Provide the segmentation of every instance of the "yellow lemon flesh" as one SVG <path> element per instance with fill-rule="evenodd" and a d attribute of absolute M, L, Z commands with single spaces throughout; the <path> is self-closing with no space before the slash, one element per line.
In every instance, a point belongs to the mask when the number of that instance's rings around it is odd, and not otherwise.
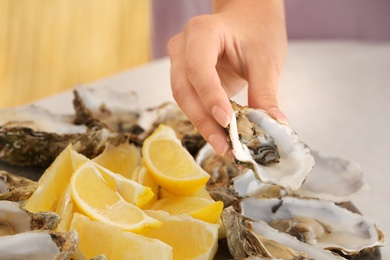
<path fill-rule="evenodd" d="M 215 201 L 208 199 L 196 197 L 178 197 L 173 196 L 158 200 L 152 207 L 151 209 L 156 210 L 162 210 L 166 211 L 172 215 L 187 214 L 195 218 L 211 223 L 217 223 L 221 213 L 223 209 L 223 203 L 220 201 Z"/>
<path fill-rule="evenodd" d="M 155 180 L 154 180 L 146 166 L 141 165 L 135 169 L 132 176 L 132 180 L 136 181 L 138 183 L 146 187 L 150 187 L 154 195 L 152 199 L 147 203 L 140 207 L 144 209 L 150 209 L 153 204 L 157 201 L 158 197 L 159 190 L 159 186 Z"/>
<path fill-rule="evenodd" d="M 87 158 L 80 154 L 74 152 L 72 145 L 68 145 L 67 148 L 62 151 L 51 165 L 42 175 L 38 182 L 38 188 L 26 202 L 24 207 L 31 212 L 46 211 L 55 211 L 59 202 L 63 196 L 68 185 L 72 174 L 77 167 L 82 163 L 88 160 Z"/>
<path fill-rule="evenodd" d="M 216 253 L 218 245 L 218 225 L 209 223 L 195 219 L 189 216 L 184 215 L 178 216 L 171 216 L 167 213 L 163 211 L 146 210 L 147 214 L 161 221 L 163 223 L 159 228 L 144 230 L 141 234 L 148 237 L 158 239 L 173 247 L 173 259 L 181 260 L 182 259 L 213 259 Z"/>
<path fill-rule="evenodd" d="M 130 179 L 128 179 L 119 174 L 117 174 L 97 164 L 93 163 L 98 170 L 101 175 L 108 185 L 114 189 L 117 189 L 117 192 L 121 195 L 124 200 L 137 206 L 141 207 L 150 201 L 154 196 L 152 189 Z"/>
<path fill-rule="evenodd" d="M 93 159 L 93 161 L 102 166 L 108 169 L 113 172 L 120 174 L 125 177 L 130 179 L 132 174 L 134 170 L 139 164 L 141 159 L 141 155 L 139 150 L 132 144 L 126 142 L 117 146 L 108 145 L 105 149 L 100 155 Z"/>
<path fill-rule="evenodd" d="M 124 230 L 137 232 L 148 226 L 154 227 L 162 224 L 158 221 L 148 216 L 138 207 L 124 200 L 122 196 L 117 191 L 118 187 L 111 179 L 108 183 L 94 163 L 87 162 L 76 170 L 71 179 L 70 186 L 72 197 L 81 212 L 93 219 L 99 220 L 104 223 L 114 225 Z"/>
<path fill-rule="evenodd" d="M 144 161 L 151 173 L 153 177 L 160 186 L 166 189 L 169 193 L 181 196 L 192 195 L 203 186 L 205 185 L 209 178 L 209 174 L 202 169 L 195 161 L 191 155 L 181 144 L 180 140 L 177 138 L 173 129 L 164 125 L 160 125 L 151 136 L 148 137 L 144 142 L 142 150 Z"/>
<path fill-rule="evenodd" d="M 80 242 L 78 248 L 86 259 L 90 259 L 98 255 L 104 254 L 109 259 L 121 259 L 125 260 L 130 259 L 148 260 L 153 259 L 172 259 L 172 247 L 156 239 L 152 239 L 141 235 L 129 232 L 125 232 L 119 228 L 98 221 L 94 221 L 80 214 L 75 213 L 71 225 L 71 229 L 77 231 L 80 239 Z"/>

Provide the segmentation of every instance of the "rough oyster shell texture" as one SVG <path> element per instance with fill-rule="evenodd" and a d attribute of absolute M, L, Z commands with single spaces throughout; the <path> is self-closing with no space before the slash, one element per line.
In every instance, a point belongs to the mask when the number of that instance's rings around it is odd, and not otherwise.
<path fill-rule="evenodd" d="M 37 183 L 29 179 L 19 176 L 11 174 L 5 171 L 0 171 L 0 200 L 18 201 L 22 201 L 30 197 L 37 187 Z"/>
<path fill-rule="evenodd" d="M 127 141 L 141 147 L 144 138 L 160 123 L 168 124 L 173 127 L 187 149 L 194 155 L 206 142 L 180 110 L 177 105 L 170 103 L 163 104 L 149 109 L 141 110 L 137 108 L 138 102 L 134 93 L 120 93 L 112 92 L 97 93 L 92 89 L 80 87 L 74 90 L 74 98 L 73 103 L 75 114 L 71 115 L 56 114 L 34 105 L 29 105 L 17 108 L 0 109 L 0 160 L 9 164 L 17 166 L 37 166 L 45 169 L 70 142 L 76 150 L 89 158 L 94 158 L 103 151 L 107 143 L 117 145 Z"/>
<path fill-rule="evenodd" d="M 228 130 L 236 163 L 245 166 L 238 169 L 236 173 L 218 185 L 226 188 L 213 191 L 221 194 L 212 197 L 224 199 L 225 208 L 222 218 L 225 228 L 230 252 L 235 258 L 278 259 L 333 259 L 351 258 L 364 259 L 367 253 L 384 244 L 384 234 L 371 221 L 336 204 L 350 201 L 352 197 L 368 188 L 361 169 L 357 163 L 343 158 L 322 156 L 317 152 L 312 152 L 309 147 L 300 141 L 294 131 L 274 120 L 264 111 L 252 109 L 232 103 L 237 118 L 233 120 Z M 226 159 L 215 154 L 210 146 L 204 146 L 197 155 L 197 162 L 212 176 L 219 176 L 222 169 L 227 167 Z M 295 173 L 296 179 L 289 177 Z M 338 251 L 337 255 L 329 252 Z M 282 213 L 283 217 L 275 217 Z"/>
<path fill-rule="evenodd" d="M 228 128 L 229 137 L 232 144 L 232 148 L 235 159 L 240 163 L 253 170 L 259 180 L 266 183 L 276 184 L 283 187 L 294 190 L 299 188 L 314 165 L 314 160 L 309 148 L 303 142 L 299 140 L 295 132 L 287 126 L 279 123 L 264 111 L 241 106 L 233 102 L 234 114 Z"/>
<path fill-rule="evenodd" d="M 73 231 L 65 232 L 56 232 L 52 231 L 57 225 L 59 221 L 59 216 L 52 212 L 43 212 L 31 213 L 21 208 L 18 203 L 4 200 L 0 202 L 0 254 L 2 259 L 71 259 L 78 245 L 78 237 L 77 233 Z"/>

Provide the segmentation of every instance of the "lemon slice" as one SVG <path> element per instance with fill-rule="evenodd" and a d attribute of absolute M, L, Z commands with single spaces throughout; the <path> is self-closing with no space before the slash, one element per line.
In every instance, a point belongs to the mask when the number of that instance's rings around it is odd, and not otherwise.
<path fill-rule="evenodd" d="M 60 216 L 60 223 L 59 221 L 57 228 L 56 226 L 56 231 L 62 232 L 69 231 L 69 229 L 72 219 L 74 210 L 74 206 L 73 201 L 71 195 L 70 186 L 68 185 L 66 190 L 62 198 L 59 202 L 57 206 L 57 208 L 55 212 Z"/>
<path fill-rule="evenodd" d="M 199 189 L 206 184 L 210 176 L 195 161 L 189 152 L 182 146 L 180 141 L 176 136 L 174 131 L 170 126 L 160 125 L 154 132 L 152 135 L 145 139 L 142 150 L 144 161 L 157 183 L 164 188 L 170 193 L 176 195 L 192 195 Z"/>
<path fill-rule="evenodd" d="M 223 203 L 220 201 L 215 201 L 203 198 L 197 197 L 178 197 L 172 196 L 162 199 L 158 200 L 152 207 L 153 210 L 163 210 L 173 215 L 187 214 L 195 218 L 211 223 L 217 223 L 219 219 L 221 213 L 223 209 Z"/>
<path fill-rule="evenodd" d="M 124 200 L 117 190 L 118 190 L 116 181 L 101 174 L 103 173 L 98 169 L 97 165 L 91 162 L 86 162 L 74 172 L 70 183 L 70 187 L 73 200 L 80 210 L 80 211 L 93 219 L 99 220 L 104 223 L 114 225 L 124 230 L 137 232 L 149 226 L 154 227 L 160 225 L 160 222 L 148 216 L 138 207 Z"/>
<path fill-rule="evenodd" d="M 170 215 L 163 211 L 146 210 L 146 213 L 152 217 L 162 221 L 162 225 L 158 228 L 146 230 L 140 234 L 149 237 L 158 239 L 169 245 L 173 248 L 173 259 L 181 260 L 184 259 L 208 259 L 212 260 L 216 253 L 218 245 L 218 225 L 201 221 L 186 215 Z"/>
<path fill-rule="evenodd" d="M 98 170 L 103 178 L 112 189 L 116 190 L 121 195 L 124 200 L 137 206 L 141 207 L 149 202 L 154 196 L 154 194 L 151 188 L 142 185 L 135 181 L 126 178 L 119 174 L 114 173 L 103 167 L 99 165 L 92 162 Z"/>
<path fill-rule="evenodd" d="M 59 202 L 63 196 L 68 185 L 72 174 L 76 168 L 89 159 L 76 152 L 71 144 L 61 152 L 50 166 L 42 175 L 38 182 L 38 188 L 26 202 L 24 206 L 29 212 L 46 211 L 55 211 Z"/>
<path fill-rule="evenodd" d="M 108 225 L 100 222 L 91 220 L 81 214 L 75 213 L 71 225 L 71 229 L 76 230 L 79 236 L 80 240 L 78 247 L 85 259 L 90 259 L 98 255 L 105 255 L 107 259 L 137 259 L 141 260 L 160 259 L 172 259 L 172 247 L 158 240 L 145 237 L 138 234 L 123 231 L 117 227 Z"/>
<path fill-rule="evenodd" d="M 141 159 L 141 155 L 140 150 L 135 147 L 135 145 L 126 142 L 117 146 L 115 146 L 108 144 L 103 152 L 92 160 L 105 168 L 106 168 L 113 172 L 120 174 L 126 178 L 130 178 L 134 170 L 139 164 Z"/>
<path fill-rule="evenodd" d="M 147 167 L 145 167 L 141 162 L 141 165 L 137 167 L 134 171 L 131 179 L 142 185 L 151 188 L 152 191 L 155 195 L 149 202 L 141 206 L 142 209 L 150 209 L 153 204 L 157 201 L 158 197 L 156 196 L 159 192 L 159 186 L 155 180 L 154 180 Z"/>

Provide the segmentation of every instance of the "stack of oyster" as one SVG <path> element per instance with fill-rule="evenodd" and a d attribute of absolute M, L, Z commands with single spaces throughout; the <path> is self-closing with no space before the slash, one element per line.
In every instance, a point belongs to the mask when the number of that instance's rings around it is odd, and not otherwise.
<path fill-rule="evenodd" d="M 56 115 L 34 105 L 13 109 L 0 110 L 0 160 L 10 165 L 47 167 L 70 142 L 78 152 L 92 158 L 100 154 L 108 143 L 115 145 L 128 141 L 139 146 L 158 124 L 163 123 L 172 126 L 183 144 L 211 176 L 206 188 L 214 199 L 223 201 L 225 208 L 222 214 L 222 220 L 230 253 L 234 259 L 348 259 L 365 254 L 384 244 L 384 235 L 369 219 L 357 213 L 350 201 L 354 195 L 367 189 L 361 169 L 357 163 L 340 158 L 330 158 L 311 151 L 290 128 L 272 119 L 266 112 L 232 104 L 236 114 L 227 130 L 232 144 L 234 159 L 217 156 L 176 105 L 169 103 L 150 109 L 142 110 L 137 107 L 136 95 L 110 92 L 97 94 L 85 87 L 74 90 L 74 101 L 75 115 Z M 29 234 L 44 233 L 56 238 L 62 235 L 48 231 L 16 231 L 9 218 L 0 219 L 1 234 L 5 237 L 16 237 L 16 233 Z M 15 180 L 16 190 L 4 182 L 0 182 L 0 193 L 31 194 L 27 191 L 25 181 Z M 63 234 L 70 238 L 59 240 L 71 242 L 48 257 L 73 252 L 78 239 L 74 234 Z M 12 202 L 4 202 L 4 207 L 20 207 Z M 28 220 L 34 219 L 30 213 L 25 213 Z M 0 254 L 4 254 L 1 247 L 6 242 L 0 242 Z M 0 212 L 0 216 L 12 216 L 7 213 Z M 117 104 L 118 100 L 123 100 L 123 106 Z M 18 197 L 19 202 L 27 197 Z M 13 179 L 8 175 L 2 179 Z M 39 251 L 46 252 L 38 245 Z M 26 212 L 19 208 L 17 212 Z M 66 259 L 63 255 L 57 259 Z"/>
<path fill-rule="evenodd" d="M 367 253 L 384 244 L 384 235 L 370 220 L 359 214 L 345 208 L 352 197 L 367 188 L 361 169 L 357 163 L 339 158 L 326 158 L 310 150 L 288 126 L 279 123 L 263 111 L 240 106 L 232 102 L 235 114 L 227 130 L 234 155 L 234 163 L 215 154 L 208 145 L 201 149 L 197 157 L 198 163 L 212 176 L 208 188 L 214 199 L 224 200 L 225 209 L 222 214 L 222 220 L 225 226 L 228 248 L 235 259 L 348 259 Z"/>

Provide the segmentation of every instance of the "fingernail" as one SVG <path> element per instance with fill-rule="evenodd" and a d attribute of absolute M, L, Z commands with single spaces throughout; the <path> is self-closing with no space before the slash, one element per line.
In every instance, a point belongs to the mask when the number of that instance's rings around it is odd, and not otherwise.
<path fill-rule="evenodd" d="M 230 122 L 231 119 L 229 115 L 219 106 L 216 105 L 212 107 L 212 111 L 211 111 L 213 116 L 221 126 L 226 127 L 227 127 Z"/>
<path fill-rule="evenodd" d="M 277 108 L 271 108 L 269 111 L 272 117 L 274 118 L 280 123 L 288 126 L 288 121 L 286 116 Z"/>
<path fill-rule="evenodd" d="M 226 139 L 219 135 L 215 134 L 211 134 L 208 139 L 208 141 L 210 144 L 218 154 L 222 156 L 225 155 L 229 148 L 229 146 L 226 140 Z"/>

